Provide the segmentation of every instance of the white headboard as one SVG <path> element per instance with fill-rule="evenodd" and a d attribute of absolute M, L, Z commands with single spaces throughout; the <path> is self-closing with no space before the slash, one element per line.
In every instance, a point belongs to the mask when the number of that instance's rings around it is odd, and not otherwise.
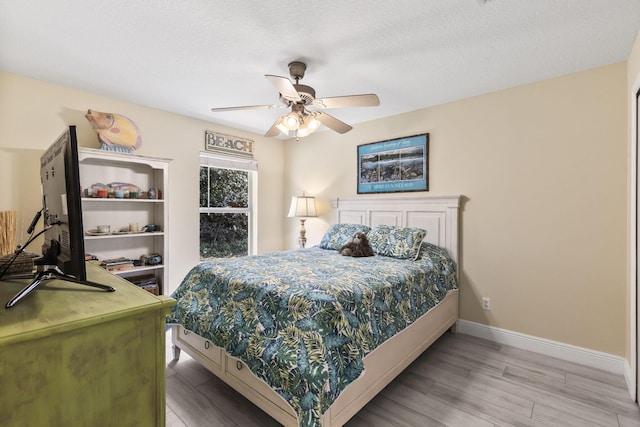
<path fill-rule="evenodd" d="M 394 197 L 360 197 L 353 199 L 332 199 L 332 223 L 353 223 L 362 224 L 372 227 L 380 224 L 404 227 L 415 227 L 425 229 L 427 233 L 424 240 L 428 242 L 447 249 L 451 257 L 457 264 L 459 260 L 458 244 L 459 226 L 458 222 L 461 195 L 448 196 Z"/>

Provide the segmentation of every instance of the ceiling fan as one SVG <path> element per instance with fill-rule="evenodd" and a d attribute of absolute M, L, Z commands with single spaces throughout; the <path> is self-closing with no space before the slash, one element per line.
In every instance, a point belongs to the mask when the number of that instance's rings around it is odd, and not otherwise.
<path fill-rule="evenodd" d="M 322 111 L 306 109 L 312 106 L 319 109 L 371 106 L 376 106 L 380 104 L 378 96 L 374 94 L 366 94 L 342 96 L 325 98 L 316 98 L 316 92 L 312 87 L 298 83 L 304 76 L 307 66 L 304 62 L 295 61 L 288 64 L 289 72 L 295 83 L 290 82 L 289 78 L 273 75 L 264 75 L 278 91 L 281 104 L 212 108 L 212 112 L 220 112 L 241 110 L 258 109 L 291 108 L 291 112 L 279 117 L 264 135 L 268 137 L 276 136 L 281 132 L 287 136 L 291 131 L 296 139 L 309 135 L 323 125 L 341 134 L 351 131 L 351 126 Z"/>

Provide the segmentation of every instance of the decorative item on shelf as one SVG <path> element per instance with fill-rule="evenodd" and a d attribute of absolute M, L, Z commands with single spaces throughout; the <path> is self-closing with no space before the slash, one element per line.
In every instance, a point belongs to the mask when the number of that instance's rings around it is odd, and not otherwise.
<path fill-rule="evenodd" d="M 98 225 L 97 228 L 97 232 L 102 234 L 106 234 L 110 233 L 110 225 Z"/>
<path fill-rule="evenodd" d="M 149 189 L 149 190 L 147 193 L 147 198 L 150 199 L 162 199 L 162 192 L 160 189 L 153 187 Z"/>
<path fill-rule="evenodd" d="M 118 182 L 114 182 L 109 184 L 97 183 L 93 184 L 90 188 L 85 189 L 83 192 L 83 197 L 96 198 L 120 198 L 137 199 L 141 193 L 140 188 L 133 184 Z"/>
<path fill-rule="evenodd" d="M 129 225 L 125 225 L 118 228 L 119 229 L 113 233 L 117 235 L 122 235 L 139 233 L 140 231 L 137 223 L 130 223 Z"/>
<path fill-rule="evenodd" d="M 148 225 L 143 226 L 141 230 L 144 232 L 155 232 L 160 231 L 160 227 L 158 225 L 152 224 L 148 224 Z"/>
<path fill-rule="evenodd" d="M 300 218 L 301 227 L 298 242 L 300 248 L 305 248 L 306 242 L 306 230 L 304 225 L 306 218 L 318 216 L 316 215 L 315 198 L 311 196 L 306 196 L 303 192 L 303 195 L 298 197 L 294 196 L 292 198 L 288 217 L 296 217 Z"/>
<path fill-rule="evenodd" d="M 153 266 L 162 264 L 162 259 L 161 255 L 157 253 L 153 253 L 153 254 L 146 255 L 142 255 L 140 258 L 140 264 L 143 266 Z"/>
<path fill-rule="evenodd" d="M 118 191 L 121 195 L 121 198 L 137 198 L 137 194 L 139 194 L 140 190 L 138 186 L 128 183 L 117 182 L 113 182 L 109 184 L 109 188 L 113 188 L 116 194 L 116 198 L 118 198 Z M 136 196 L 132 197 L 132 193 Z"/>
<path fill-rule="evenodd" d="M 84 232 L 88 236 L 106 236 L 111 234 L 111 232 L 109 231 L 105 232 L 101 232 L 96 228 L 94 229 L 90 229 Z"/>
<path fill-rule="evenodd" d="M 100 112 L 89 109 L 85 116 L 97 134 L 101 145 L 100 149 L 128 153 L 141 148 L 141 137 L 139 129 L 133 121 L 126 117 L 118 114 Z"/>

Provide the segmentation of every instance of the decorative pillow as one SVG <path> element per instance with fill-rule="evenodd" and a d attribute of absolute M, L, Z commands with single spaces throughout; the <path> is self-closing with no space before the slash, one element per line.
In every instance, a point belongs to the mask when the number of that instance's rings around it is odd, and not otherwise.
<path fill-rule="evenodd" d="M 353 237 L 356 233 L 360 232 L 365 234 L 369 232 L 370 228 L 369 226 L 358 224 L 333 224 L 328 230 L 322 239 L 319 246 L 324 249 L 328 249 L 339 250 L 346 243 L 349 238 Z"/>
<path fill-rule="evenodd" d="M 367 235 L 368 239 L 373 250 L 376 254 L 401 259 L 414 259 L 419 255 L 421 243 L 427 233 L 423 229 L 408 227 L 399 227 L 383 225 L 377 225 Z"/>

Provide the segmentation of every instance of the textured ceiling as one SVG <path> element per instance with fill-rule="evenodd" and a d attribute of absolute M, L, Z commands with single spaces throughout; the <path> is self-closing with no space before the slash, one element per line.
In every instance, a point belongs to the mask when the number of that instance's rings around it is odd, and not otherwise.
<path fill-rule="evenodd" d="M 262 134 L 286 110 L 263 110 L 211 113 L 211 107 L 278 103 L 277 93 L 263 74 L 288 75 L 287 64 L 295 59 L 305 61 L 309 67 L 302 82 L 315 88 L 318 98 L 363 93 L 378 93 L 381 106 L 327 110 L 338 119 L 353 124 L 626 60 L 640 25 L 640 0 L 415 0 L 321 1 L 105 0 L 97 3 L 84 0 L 5 0 L 0 3 L 0 70 Z"/>

